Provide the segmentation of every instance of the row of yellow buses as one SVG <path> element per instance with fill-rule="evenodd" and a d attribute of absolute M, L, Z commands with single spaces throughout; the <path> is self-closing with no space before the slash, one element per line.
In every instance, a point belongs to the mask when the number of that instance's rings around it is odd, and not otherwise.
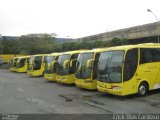
<path fill-rule="evenodd" d="M 83 50 L 71 51 L 59 53 L 45 54 L 41 55 L 37 55 L 18 57 L 11 59 L 10 64 L 10 70 L 20 72 L 27 72 L 28 75 L 33 76 L 39 76 L 44 75 L 44 78 L 50 81 L 54 81 L 66 84 L 74 84 L 78 87 L 92 90 L 97 89 L 98 91 L 116 95 L 121 96 L 138 93 L 141 97 L 142 96 L 146 95 L 149 90 L 157 89 L 160 88 L 160 44 L 152 43 L 143 43 L 145 44 L 131 45 L 119 46 L 107 48 L 100 48 L 89 50 Z"/>
<path fill-rule="evenodd" d="M 9 63 L 9 67 L 10 71 L 13 71 L 16 72 L 14 71 L 22 73 L 24 72 L 27 72 L 28 67 L 28 63 L 30 56 L 18 56 L 20 57 L 15 57 L 10 59 Z"/>

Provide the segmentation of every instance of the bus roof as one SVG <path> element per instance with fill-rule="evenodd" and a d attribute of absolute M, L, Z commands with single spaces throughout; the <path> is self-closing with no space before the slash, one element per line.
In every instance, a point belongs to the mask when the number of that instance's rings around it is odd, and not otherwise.
<path fill-rule="evenodd" d="M 20 56 L 17 58 L 29 58 L 31 56 L 27 55 L 29 56 Z"/>
<path fill-rule="evenodd" d="M 144 44 L 130 45 L 117 46 L 104 49 L 104 51 L 113 50 L 126 50 L 134 48 L 160 48 L 160 44 L 154 43 L 142 43 Z"/>
<path fill-rule="evenodd" d="M 33 56 L 46 56 L 50 54 L 37 54 L 35 55 L 30 55 Z"/>
<path fill-rule="evenodd" d="M 74 50 L 76 51 L 71 51 L 63 52 L 62 55 L 65 54 L 71 54 L 80 53 L 84 51 L 87 51 L 85 50 Z"/>
<path fill-rule="evenodd" d="M 49 55 L 53 56 L 57 56 L 63 54 L 61 53 L 52 53 Z"/>
<path fill-rule="evenodd" d="M 97 52 L 101 52 L 107 49 L 105 48 L 97 48 L 95 49 L 82 51 L 79 53 L 84 53 Z"/>
<path fill-rule="evenodd" d="M 48 57 L 51 56 L 58 56 L 62 54 L 63 53 L 52 53 L 47 55 Z"/>

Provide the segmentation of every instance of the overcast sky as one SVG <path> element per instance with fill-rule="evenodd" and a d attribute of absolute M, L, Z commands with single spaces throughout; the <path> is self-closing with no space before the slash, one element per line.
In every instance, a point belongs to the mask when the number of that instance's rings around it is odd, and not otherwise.
<path fill-rule="evenodd" d="M 72 38 L 77 38 L 91 35 L 115 30 L 149 23 L 156 22 L 156 20 L 153 14 L 146 11 L 149 7 L 157 16 L 160 20 L 160 0 L 0 0 L 0 34 L 3 35 L 18 36 L 31 33 L 56 33 L 60 37 L 66 37 L 68 36 Z"/>

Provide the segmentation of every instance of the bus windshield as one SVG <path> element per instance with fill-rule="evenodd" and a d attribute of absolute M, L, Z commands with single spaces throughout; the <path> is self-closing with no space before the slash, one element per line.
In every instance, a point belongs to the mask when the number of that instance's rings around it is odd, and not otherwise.
<path fill-rule="evenodd" d="M 70 59 L 70 55 L 68 54 L 63 54 L 65 55 L 60 55 L 58 59 L 57 67 L 56 72 L 58 75 L 65 75 L 69 74 L 69 68 L 67 67 L 68 68 L 63 68 L 63 66 L 64 62 Z"/>
<path fill-rule="evenodd" d="M 15 67 L 19 68 L 24 67 L 26 59 L 27 58 L 18 58 L 17 62 L 17 66 Z"/>
<path fill-rule="evenodd" d="M 62 64 L 67 60 L 69 60 L 70 56 L 69 54 L 65 54 L 60 56 L 59 55 L 58 62 L 60 65 L 64 65 Z"/>
<path fill-rule="evenodd" d="M 124 54 L 124 51 L 120 50 L 122 51 L 114 50 L 116 51 L 110 51 L 102 52 L 99 59 L 98 70 L 98 80 L 103 82 L 110 83 L 118 83 L 122 82 L 122 66 Z"/>
<path fill-rule="evenodd" d="M 94 53 L 81 53 L 78 58 L 77 61 L 77 66 L 75 74 L 76 77 L 82 79 L 86 79 L 91 77 L 91 70 L 93 69 L 87 68 L 87 61 L 94 58 Z"/>
<path fill-rule="evenodd" d="M 45 73 L 48 74 L 54 73 L 54 70 L 52 66 L 52 62 L 55 60 L 55 56 L 47 56 L 45 62 Z"/>
<path fill-rule="evenodd" d="M 46 63 L 51 63 L 55 60 L 55 56 L 47 56 L 45 62 Z"/>

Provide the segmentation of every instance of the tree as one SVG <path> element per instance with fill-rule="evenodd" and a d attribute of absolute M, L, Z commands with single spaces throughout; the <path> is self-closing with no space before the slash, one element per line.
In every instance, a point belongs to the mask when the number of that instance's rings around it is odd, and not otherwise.
<path fill-rule="evenodd" d="M 21 52 L 25 53 L 26 54 L 35 54 L 46 53 L 50 53 L 54 51 L 56 47 L 55 37 L 52 36 L 52 34 L 48 34 L 44 33 L 45 34 L 32 34 L 24 35 L 20 36 L 19 40 L 20 44 L 19 45 Z"/>
<path fill-rule="evenodd" d="M 111 40 L 109 41 L 108 42 L 109 47 L 114 46 L 124 45 L 129 44 L 128 40 L 126 39 L 121 39 L 116 37 Z"/>
<path fill-rule="evenodd" d="M 23 35 L 18 38 L 14 39 L 10 40 L 12 39 L 4 40 L 3 43 L 3 53 L 17 54 L 21 53 L 22 54 L 33 54 L 48 53 L 57 52 L 61 52 L 61 43 L 57 43 L 55 40 L 55 38 L 56 34 L 48 34 L 44 33 L 42 34 L 33 34 Z M 65 51 L 77 50 L 82 49 L 89 49 L 107 47 L 116 46 L 129 44 L 129 42 L 127 39 L 113 38 L 112 40 L 108 41 L 97 40 L 78 42 L 68 42 L 62 43 L 62 49 L 63 53 Z"/>
<path fill-rule="evenodd" d="M 3 41 L 3 53 L 5 54 L 9 54 L 7 53 L 11 54 L 15 54 L 20 53 L 20 50 L 18 46 L 19 46 L 19 40 L 17 39 L 12 40 L 12 38 L 4 40 Z"/>

